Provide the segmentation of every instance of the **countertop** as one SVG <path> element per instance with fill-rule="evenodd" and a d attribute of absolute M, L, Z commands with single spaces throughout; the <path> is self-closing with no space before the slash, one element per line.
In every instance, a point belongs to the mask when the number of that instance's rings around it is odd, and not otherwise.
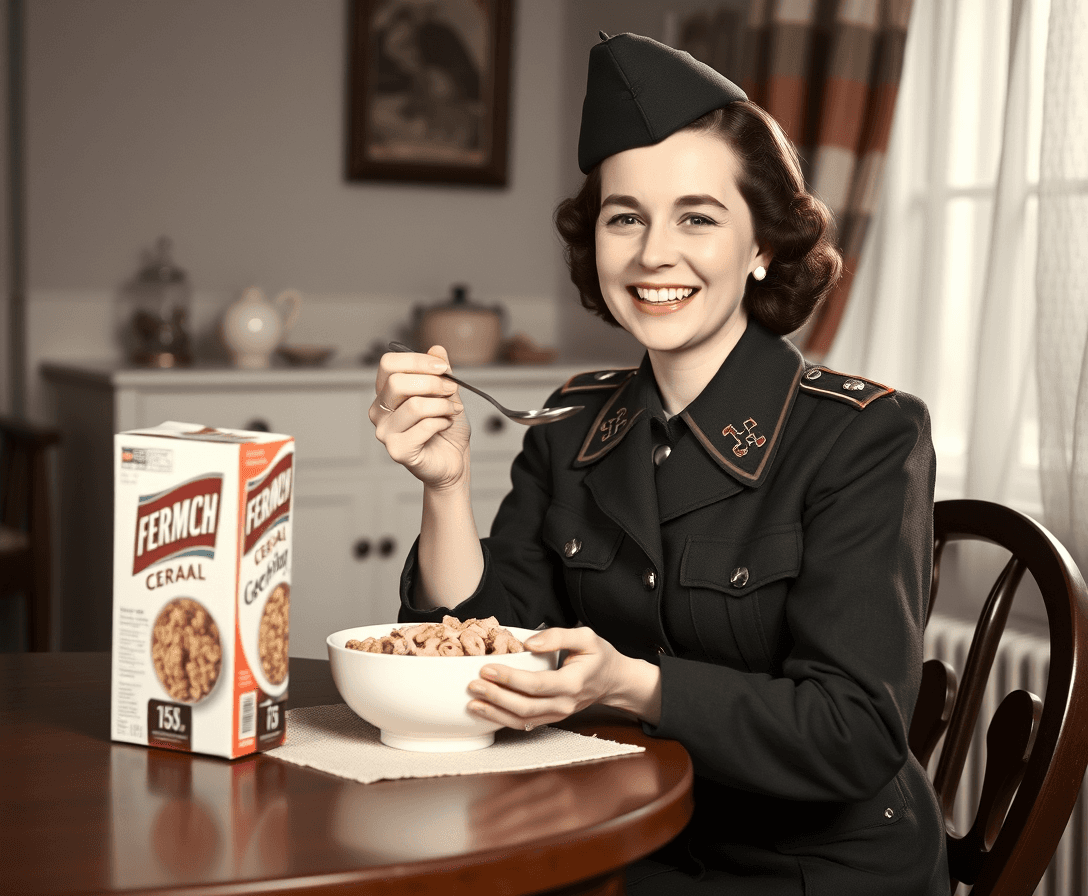
<path fill-rule="evenodd" d="M 125 366 L 111 360 L 92 360 L 44 361 L 41 366 L 43 377 L 54 382 L 76 382 L 108 388 L 149 388 L 245 386 L 335 386 L 368 385 L 374 381 L 377 366 L 345 362 L 314 366 L 274 366 L 259 370 L 235 368 L 229 365 L 158 369 Z M 585 370 L 604 369 L 614 365 L 589 361 L 545 364 L 500 364 L 457 368 L 457 374 L 475 384 L 495 383 L 524 384 L 553 383 L 556 387 L 575 373 Z"/>

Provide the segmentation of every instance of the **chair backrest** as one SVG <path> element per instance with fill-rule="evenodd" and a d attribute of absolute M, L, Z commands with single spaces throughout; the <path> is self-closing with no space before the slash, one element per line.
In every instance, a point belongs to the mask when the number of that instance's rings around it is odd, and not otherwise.
<path fill-rule="evenodd" d="M 36 487 L 46 479 L 45 450 L 59 441 L 61 435 L 56 430 L 8 417 L 0 416 L 0 525 L 22 531 L 32 528 L 32 516 L 35 511 Z"/>
<path fill-rule="evenodd" d="M 943 549 L 949 541 L 968 539 L 996 543 L 1012 555 L 990 591 L 978 621 L 958 686 L 954 670 L 941 660 L 928 660 L 923 667 L 923 679 L 910 733 L 910 747 L 925 767 L 943 733 L 945 739 L 932 779 L 946 819 L 952 894 L 960 882 L 972 886 L 971 895 L 1031 896 L 1055 852 L 1071 813 L 1088 763 L 1088 591 L 1081 573 L 1066 550 L 1047 530 L 1028 517 L 1002 505 L 973 500 L 937 501 L 934 516 L 935 561 L 929 613 L 935 604 Z M 1050 656 L 1045 702 L 1023 690 L 1008 693 L 988 725 L 986 766 L 979 806 L 970 831 L 952 830 L 953 804 L 991 669 L 1017 587 L 1026 570 L 1033 576 L 1043 597 L 1049 624 Z"/>
<path fill-rule="evenodd" d="M 51 545 L 49 479 L 47 450 L 61 439 L 57 430 L 0 415 L 0 599 L 24 597 L 30 649 L 36 651 L 48 651 L 51 638 Z"/>

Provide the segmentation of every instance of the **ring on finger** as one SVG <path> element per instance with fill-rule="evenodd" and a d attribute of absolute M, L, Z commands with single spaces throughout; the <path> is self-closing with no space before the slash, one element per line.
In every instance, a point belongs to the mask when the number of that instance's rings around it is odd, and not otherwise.
<path fill-rule="evenodd" d="M 394 409 L 386 406 L 383 403 L 379 402 L 379 407 L 384 410 L 390 413 L 391 413 L 395 410 Z"/>

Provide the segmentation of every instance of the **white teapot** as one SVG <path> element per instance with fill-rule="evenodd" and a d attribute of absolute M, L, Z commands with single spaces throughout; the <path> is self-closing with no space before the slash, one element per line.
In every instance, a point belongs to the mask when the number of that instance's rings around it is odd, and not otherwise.
<path fill-rule="evenodd" d="M 267 368 L 270 364 L 271 355 L 294 324 L 300 309 L 303 296 L 295 289 L 286 289 L 269 303 L 260 287 L 253 286 L 246 289 L 240 299 L 228 308 L 222 320 L 221 335 L 236 367 L 248 368 Z"/>

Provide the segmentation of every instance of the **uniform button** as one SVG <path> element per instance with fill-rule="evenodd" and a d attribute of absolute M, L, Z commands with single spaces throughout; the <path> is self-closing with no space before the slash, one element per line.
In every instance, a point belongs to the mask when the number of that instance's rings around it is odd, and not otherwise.
<path fill-rule="evenodd" d="M 843 383 L 842 388 L 848 391 L 860 391 L 865 388 L 865 384 L 861 380 L 855 379 L 848 379 Z"/>
<path fill-rule="evenodd" d="M 642 575 L 642 583 L 647 590 L 653 590 L 656 586 L 656 574 L 653 569 L 647 568 Z"/>
<path fill-rule="evenodd" d="M 564 547 L 564 553 L 567 558 L 571 558 L 581 551 L 582 547 L 582 543 L 579 539 L 575 538 L 567 542 Z"/>
<path fill-rule="evenodd" d="M 747 583 L 749 579 L 749 570 L 745 567 L 737 567 L 732 573 L 730 577 L 730 583 L 737 588 L 743 588 Z"/>
<path fill-rule="evenodd" d="M 655 650 L 658 655 L 664 655 L 666 652 L 665 648 L 660 645 L 655 645 Z"/>
<path fill-rule="evenodd" d="M 894 810 L 890 807 L 885 809 L 884 814 L 885 817 L 891 819 L 894 815 Z"/>
<path fill-rule="evenodd" d="M 805 380 L 814 380 L 820 378 L 823 372 L 818 368 L 811 368 L 804 374 Z"/>
<path fill-rule="evenodd" d="M 671 453 L 671 446 L 662 444 L 656 447 L 653 451 L 653 460 L 655 465 L 659 466 L 668 458 Z"/>

